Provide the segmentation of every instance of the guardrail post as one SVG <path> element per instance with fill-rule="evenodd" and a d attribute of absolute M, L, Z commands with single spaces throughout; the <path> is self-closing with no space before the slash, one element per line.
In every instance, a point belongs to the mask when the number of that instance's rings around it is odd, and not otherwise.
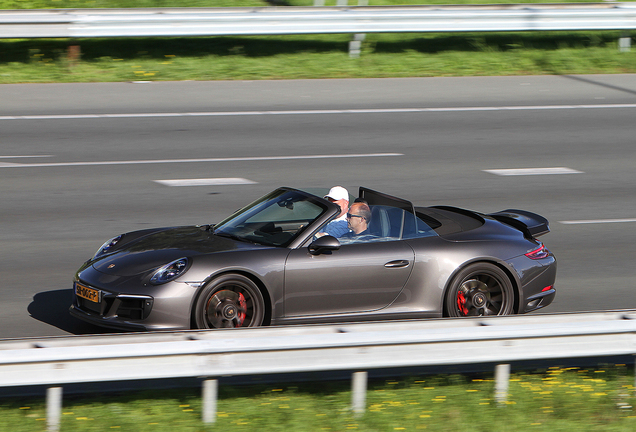
<path fill-rule="evenodd" d="M 218 379 L 206 379 L 203 381 L 202 396 L 202 417 L 203 423 L 209 424 L 210 423 L 215 423 L 216 419 L 218 389 Z"/>
<path fill-rule="evenodd" d="M 619 51 L 622 52 L 629 52 L 631 48 L 631 36 L 626 31 L 619 40 Z"/>
<path fill-rule="evenodd" d="M 46 408 L 47 428 L 48 432 L 59 432 L 60 424 L 62 405 L 62 387 L 48 387 L 46 394 Z"/>
<path fill-rule="evenodd" d="M 363 414 L 365 410 L 366 406 L 366 402 L 367 380 L 368 373 L 365 371 L 361 372 L 357 372 L 353 373 L 352 380 L 352 408 L 354 415 L 358 416 Z"/>
<path fill-rule="evenodd" d="M 510 369 L 510 364 L 497 364 L 495 371 L 495 399 L 498 404 L 503 404 L 506 402 L 509 383 Z"/>
<path fill-rule="evenodd" d="M 353 35 L 353 39 L 349 44 L 349 57 L 352 58 L 357 58 L 360 56 L 361 52 L 361 44 L 362 42 L 365 38 L 366 34 L 355 34 Z"/>

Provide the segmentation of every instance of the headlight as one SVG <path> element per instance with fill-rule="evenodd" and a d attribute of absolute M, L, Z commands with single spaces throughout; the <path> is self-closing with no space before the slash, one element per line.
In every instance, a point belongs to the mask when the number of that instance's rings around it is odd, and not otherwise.
<path fill-rule="evenodd" d="M 94 255 L 92 259 L 95 259 L 107 253 L 120 241 L 123 236 L 124 235 L 119 235 L 105 242 L 97 251 Z"/>
<path fill-rule="evenodd" d="M 165 283 L 175 279 L 181 275 L 186 271 L 188 264 L 188 258 L 180 258 L 156 270 L 149 282 L 156 285 Z"/>

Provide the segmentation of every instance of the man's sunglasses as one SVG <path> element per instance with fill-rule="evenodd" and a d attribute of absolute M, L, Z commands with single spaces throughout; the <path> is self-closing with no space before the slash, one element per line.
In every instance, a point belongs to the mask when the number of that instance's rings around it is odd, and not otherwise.
<path fill-rule="evenodd" d="M 351 213 L 347 213 L 346 216 L 347 218 L 351 218 L 356 217 L 363 218 L 364 220 L 364 216 L 352 214 Z"/>

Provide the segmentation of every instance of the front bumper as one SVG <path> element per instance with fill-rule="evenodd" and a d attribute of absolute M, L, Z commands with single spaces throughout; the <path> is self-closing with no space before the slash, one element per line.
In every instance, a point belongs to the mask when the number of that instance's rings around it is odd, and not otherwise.
<path fill-rule="evenodd" d="M 98 315 L 94 313 L 83 310 L 75 304 L 72 304 L 68 311 L 74 317 L 98 326 L 120 330 L 141 331 L 147 331 L 151 330 L 146 326 L 139 323 L 123 320 L 118 317 L 107 317 Z"/>
<path fill-rule="evenodd" d="M 86 269 L 74 280 L 74 292 L 73 301 L 69 311 L 72 316 L 98 326 L 121 330 L 142 331 L 171 330 L 190 329 L 190 311 L 192 298 L 196 291 L 186 283 L 171 282 L 158 286 L 145 286 L 134 278 L 117 278 L 110 283 L 104 281 L 105 277 L 92 269 Z"/>

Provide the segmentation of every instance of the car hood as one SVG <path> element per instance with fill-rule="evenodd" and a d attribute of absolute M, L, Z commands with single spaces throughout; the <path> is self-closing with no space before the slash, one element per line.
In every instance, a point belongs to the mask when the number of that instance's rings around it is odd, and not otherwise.
<path fill-rule="evenodd" d="M 127 241 L 126 237 L 136 237 L 137 233 L 127 233 L 122 239 L 123 245 L 119 246 L 115 252 L 99 258 L 91 263 L 94 269 L 105 274 L 121 276 L 132 276 L 154 270 L 175 260 L 185 257 L 193 258 L 197 256 L 232 251 L 262 249 L 269 247 L 235 240 L 218 236 L 203 228 L 194 226 L 164 229 Z"/>

